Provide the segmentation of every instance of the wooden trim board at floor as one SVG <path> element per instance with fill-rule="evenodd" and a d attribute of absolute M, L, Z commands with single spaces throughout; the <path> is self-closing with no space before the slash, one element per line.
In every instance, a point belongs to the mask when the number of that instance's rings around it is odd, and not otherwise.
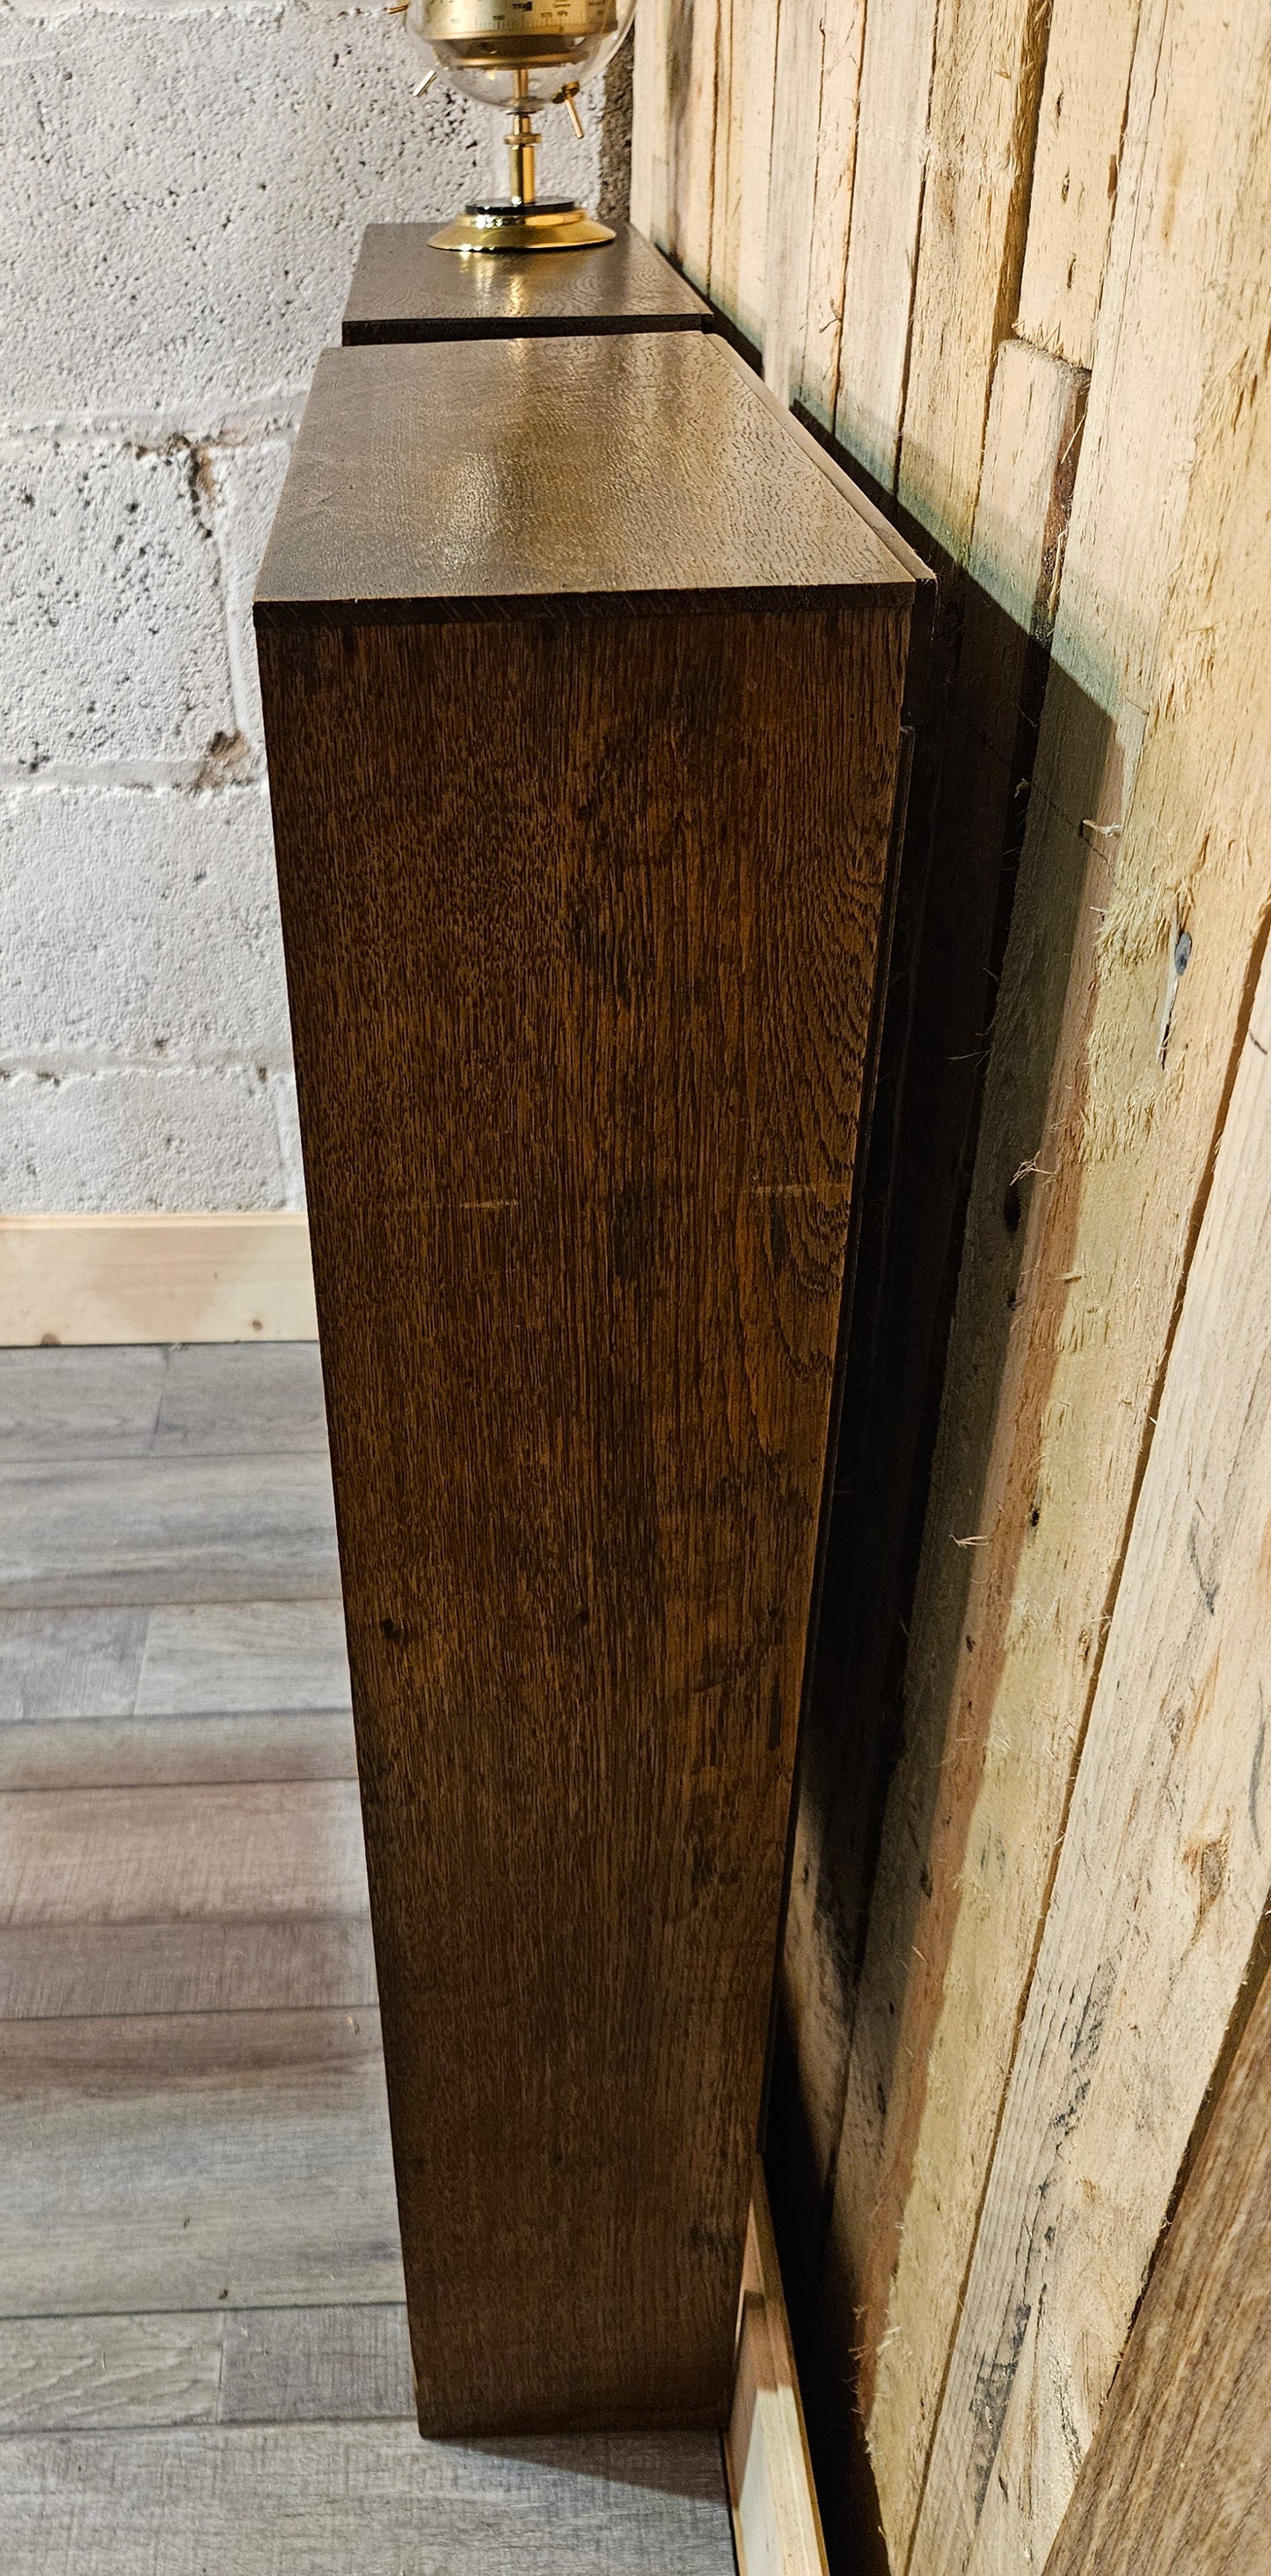
<path fill-rule="evenodd" d="M 739 2576 L 829 2576 L 767 2194 L 761 2169 L 757 2167 L 749 2222 L 738 2330 L 736 2370 L 731 2416 L 724 2446 Z"/>
<path fill-rule="evenodd" d="M 179 1343 L 316 1339 L 316 1325 L 306 1217 L 300 1212 L 270 1211 L 191 1214 L 44 1215 L 0 1218 L 0 1346 Z"/>

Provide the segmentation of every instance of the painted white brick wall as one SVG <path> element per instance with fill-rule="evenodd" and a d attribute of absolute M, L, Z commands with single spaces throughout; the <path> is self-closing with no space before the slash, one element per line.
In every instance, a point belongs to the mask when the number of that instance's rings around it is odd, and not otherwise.
<path fill-rule="evenodd" d="M 427 59 L 384 11 L 315 0 L 0 1 L 6 100 L 0 200 L 0 901 L 0 1212 L 299 1206 L 303 1197 L 250 616 L 250 594 L 316 354 L 333 341 L 363 225 L 442 212 L 499 180 L 498 123 L 436 84 L 422 103 L 409 94 Z M 600 120 L 581 147 L 549 116 L 542 185 L 596 195 Z"/>

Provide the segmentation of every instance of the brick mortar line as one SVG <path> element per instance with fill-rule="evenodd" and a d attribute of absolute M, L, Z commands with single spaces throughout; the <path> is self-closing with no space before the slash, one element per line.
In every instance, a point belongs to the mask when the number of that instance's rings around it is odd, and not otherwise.
<path fill-rule="evenodd" d="M 30 769 L 0 765 L 0 794 L 44 792 L 88 793 L 123 797 L 166 794 L 209 799 L 251 791 L 268 794 L 264 765 L 231 777 L 208 776 L 207 755 L 184 762 L 103 762 L 99 764 L 49 763 Z"/>
<path fill-rule="evenodd" d="M 294 1079 L 294 1068 L 291 1058 L 265 1059 L 263 1068 L 260 1054 L 210 1058 L 154 1057 L 95 1058 L 53 1049 L 32 1057 L 0 1058 L 0 1082 L 34 1080 L 56 1088 L 71 1080 L 121 1074 L 145 1073 L 160 1076 L 203 1074 L 214 1076 L 250 1076 L 259 1090 L 268 1091 L 279 1078 Z"/>
<path fill-rule="evenodd" d="M 0 448 L 41 441 L 57 446 L 114 446 L 137 457 L 166 461 L 183 451 L 227 454 L 293 440 L 305 398 L 304 394 L 262 397 L 259 411 L 251 406 L 205 429 L 192 425 L 178 414 L 102 415 L 7 417 L 0 419 Z"/>

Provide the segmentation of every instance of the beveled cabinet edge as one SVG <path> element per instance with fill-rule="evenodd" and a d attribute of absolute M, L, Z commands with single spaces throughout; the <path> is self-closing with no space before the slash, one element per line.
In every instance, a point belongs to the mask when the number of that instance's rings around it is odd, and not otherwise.
<path fill-rule="evenodd" d="M 783 614 L 912 609 L 916 585 L 898 566 L 897 580 L 827 585 L 747 586 L 674 590 L 409 596 L 371 599 L 279 598 L 257 595 L 252 606 L 257 631 L 318 627 L 357 628 L 390 625 L 457 625 L 515 623 L 621 622 L 653 617 Z"/>

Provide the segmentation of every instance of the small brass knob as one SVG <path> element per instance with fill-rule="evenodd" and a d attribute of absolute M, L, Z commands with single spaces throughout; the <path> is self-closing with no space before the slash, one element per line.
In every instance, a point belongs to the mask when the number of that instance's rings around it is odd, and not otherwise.
<path fill-rule="evenodd" d="M 579 112 L 575 103 L 579 87 L 578 82 L 567 82 L 555 95 L 553 103 L 562 104 L 566 107 L 575 135 L 580 140 L 584 139 L 585 129 Z"/>

